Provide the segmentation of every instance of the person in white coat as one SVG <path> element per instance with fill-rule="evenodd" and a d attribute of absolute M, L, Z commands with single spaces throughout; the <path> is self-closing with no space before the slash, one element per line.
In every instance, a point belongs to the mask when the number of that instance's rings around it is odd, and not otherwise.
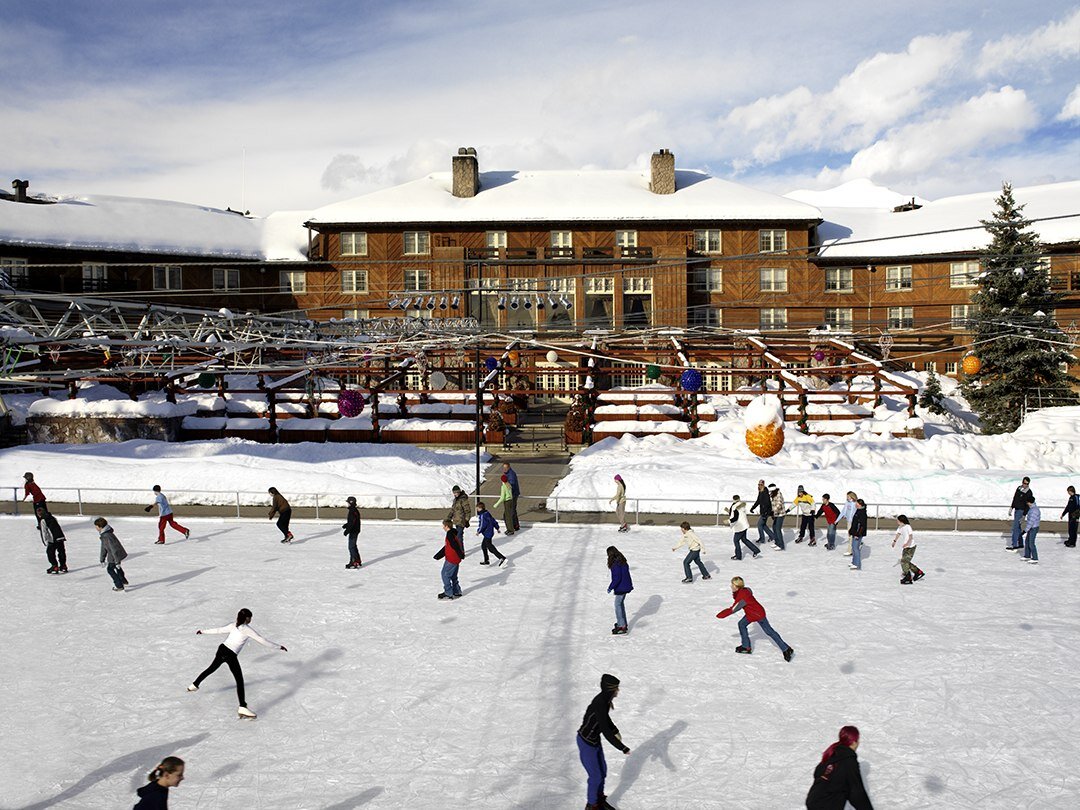
<path fill-rule="evenodd" d="M 680 525 L 682 536 L 680 543 L 672 549 L 673 553 L 684 546 L 688 547 L 688 552 L 683 561 L 685 577 L 681 582 L 685 583 L 692 583 L 691 563 L 696 563 L 704 580 L 710 580 L 711 576 L 699 556 L 705 552 L 700 539 L 693 530 L 689 522 L 683 521 Z"/>
<path fill-rule="evenodd" d="M 749 527 L 747 506 L 739 495 L 735 495 L 727 511 L 729 523 L 734 533 L 733 538 L 735 554 L 730 559 L 737 560 L 742 560 L 742 553 L 741 544 L 745 544 L 755 558 L 759 556 L 760 550 L 758 546 L 748 539 L 747 534 Z"/>
<path fill-rule="evenodd" d="M 249 639 L 271 649 L 276 648 L 287 652 L 286 647 L 266 639 L 249 626 L 253 613 L 245 607 L 239 611 L 235 624 L 214 628 L 196 630 L 196 634 L 227 634 L 228 638 L 218 648 L 213 662 L 186 689 L 190 692 L 197 691 L 202 681 L 219 668 L 223 663 L 227 664 L 235 679 L 239 704 L 238 713 L 241 717 L 253 718 L 257 715 L 247 707 L 243 675 L 238 659 L 238 655 Z"/>

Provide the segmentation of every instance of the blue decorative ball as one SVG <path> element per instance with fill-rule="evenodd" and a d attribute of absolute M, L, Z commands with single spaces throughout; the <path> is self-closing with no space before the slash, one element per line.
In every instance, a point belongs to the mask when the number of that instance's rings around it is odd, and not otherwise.
<path fill-rule="evenodd" d="M 684 391 L 695 392 L 701 389 L 703 382 L 701 373 L 695 369 L 687 369 L 682 374 L 680 378 L 680 384 Z"/>
<path fill-rule="evenodd" d="M 494 371 L 498 366 L 498 360 L 494 357 L 489 357 L 483 362 L 488 371 Z"/>

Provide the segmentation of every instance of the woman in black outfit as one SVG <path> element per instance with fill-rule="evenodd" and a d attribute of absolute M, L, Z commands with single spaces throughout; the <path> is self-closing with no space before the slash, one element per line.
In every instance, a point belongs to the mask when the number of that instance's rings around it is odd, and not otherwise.
<path fill-rule="evenodd" d="M 1067 518 L 1068 537 L 1064 544 L 1067 547 L 1076 547 L 1078 531 L 1078 523 L 1080 523 L 1080 497 L 1077 495 L 1075 487 L 1071 485 L 1067 487 L 1068 499 L 1061 516 Z"/>
<path fill-rule="evenodd" d="M 362 564 L 357 545 L 357 539 L 361 529 L 361 516 L 357 506 L 357 501 L 355 497 L 349 496 L 346 501 L 348 506 L 346 523 L 342 526 L 344 535 L 348 537 L 348 545 L 350 556 L 350 562 L 344 566 L 348 569 L 358 569 Z"/>
<path fill-rule="evenodd" d="M 169 788 L 177 786 L 184 780 L 185 761 L 177 757 L 170 756 L 164 758 L 161 762 L 148 776 L 148 783 L 136 791 L 140 798 L 132 810 L 167 810 Z"/>
<path fill-rule="evenodd" d="M 810 810 L 844 810 L 848 802 L 857 810 L 874 810 L 864 787 L 855 751 L 859 743 L 859 730 L 853 726 L 844 726 L 839 733 L 839 739 L 826 750 L 814 772 L 814 781 L 806 799 L 806 807 Z"/>
<path fill-rule="evenodd" d="M 617 677 L 604 673 L 601 679 L 601 690 L 589 704 L 576 737 L 580 760 L 588 775 L 586 810 L 615 810 L 606 800 L 604 789 L 607 768 L 601 741 L 601 735 L 625 755 L 631 750 L 622 742 L 619 730 L 610 717 L 614 699 L 618 695 L 620 682 Z"/>

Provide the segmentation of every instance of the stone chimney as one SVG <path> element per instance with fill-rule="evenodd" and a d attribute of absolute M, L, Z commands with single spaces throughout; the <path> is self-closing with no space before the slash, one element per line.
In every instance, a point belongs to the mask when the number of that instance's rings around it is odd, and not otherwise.
<path fill-rule="evenodd" d="M 475 148 L 469 147 L 462 147 L 458 149 L 458 154 L 452 157 L 452 196 L 463 198 L 470 198 L 476 196 L 480 188 L 477 156 Z"/>
<path fill-rule="evenodd" d="M 15 191 L 16 202 L 27 202 L 27 195 L 26 190 L 30 183 L 27 181 L 19 179 L 15 179 L 11 184 Z"/>
<path fill-rule="evenodd" d="M 654 152 L 651 157 L 651 172 L 649 189 L 654 193 L 659 194 L 673 194 L 676 190 L 675 161 L 674 155 L 670 150 L 661 148 L 658 152 Z"/>

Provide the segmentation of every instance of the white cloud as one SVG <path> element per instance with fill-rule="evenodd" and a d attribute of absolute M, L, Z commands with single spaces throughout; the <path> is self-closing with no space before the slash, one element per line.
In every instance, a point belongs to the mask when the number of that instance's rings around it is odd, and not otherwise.
<path fill-rule="evenodd" d="M 870 178 L 888 183 L 896 180 L 929 176 L 956 158 L 964 158 L 977 151 L 985 153 L 996 147 L 1021 141 L 1039 122 L 1037 111 L 1023 91 L 1007 86 L 972 98 L 915 123 L 907 124 L 889 132 L 885 137 L 856 153 L 847 167 L 841 170 L 824 170 L 818 178 L 826 183 L 841 182 L 858 178 Z"/>
<path fill-rule="evenodd" d="M 1077 84 L 1066 100 L 1058 116 L 1058 120 L 1065 120 L 1080 119 L 1080 84 Z"/>
<path fill-rule="evenodd" d="M 976 68 L 977 75 L 983 76 L 1004 72 L 1018 65 L 1037 63 L 1044 64 L 1062 59 L 1080 59 L 1080 7 L 1061 20 L 1048 23 L 1026 34 L 1010 35 L 984 44 Z"/>

